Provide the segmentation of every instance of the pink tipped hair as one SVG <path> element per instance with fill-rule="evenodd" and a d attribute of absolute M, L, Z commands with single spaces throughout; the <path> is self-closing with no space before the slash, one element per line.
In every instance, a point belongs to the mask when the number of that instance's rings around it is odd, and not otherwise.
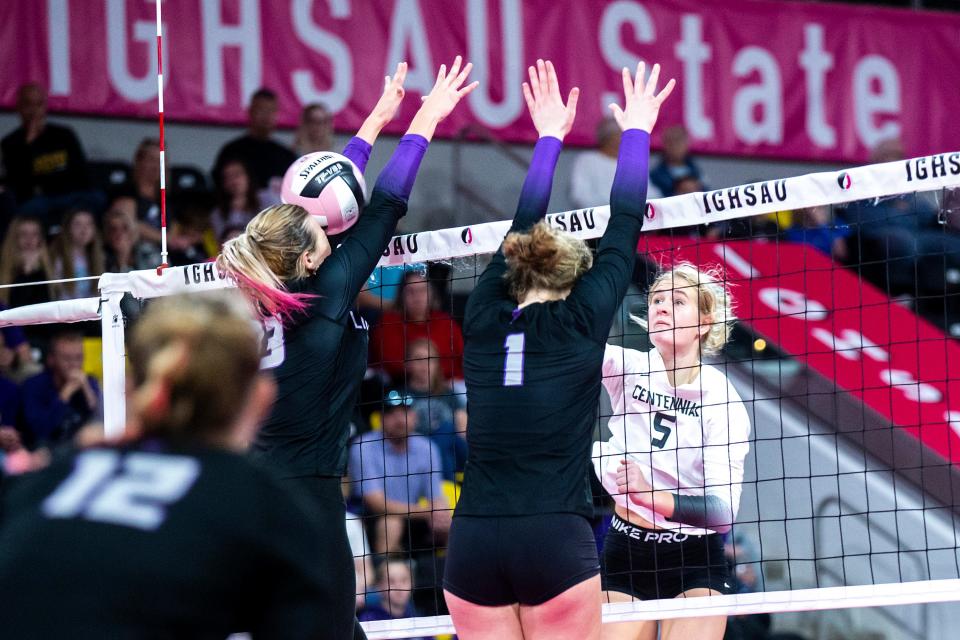
<path fill-rule="evenodd" d="M 259 303 L 258 310 L 264 317 L 275 317 L 285 325 L 292 320 L 295 314 L 304 312 L 307 308 L 307 301 L 315 296 L 310 294 L 292 293 L 262 283 L 245 275 L 238 271 L 233 271 L 231 274 L 237 282 L 238 286 L 249 294 Z"/>

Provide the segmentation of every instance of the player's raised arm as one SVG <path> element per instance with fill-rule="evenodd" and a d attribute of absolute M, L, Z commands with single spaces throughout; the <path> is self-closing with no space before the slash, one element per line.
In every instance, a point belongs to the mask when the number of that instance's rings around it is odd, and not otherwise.
<path fill-rule="evenodd" d="M 545 216 L 550 198 L 555 170 L 564 139 L 571 129 L 575 118 L 580 88 L 571 88 L 565 103 L 561 93 L 555 68 L 551 61 L 538 59 L 535 66 L 528 67 L 529 82 L 524 82 L 522 88 L 528 111 L 539 136 L 521 192 L 516 213 L 510 231 L 515 232 L 526 231 Z M 502 250 L 498 250 L 482 275 L 470 300 L 481 300 L 488 296 L 503 292 L 501 277 L 506 268 Z"/>
<path fill-rule="evenodd" d="M 382 95 L 356 134 L 343 149 L 342 155 L 348 158 L 360 169 L 361 173 L 365 171 L 372 148 L 383 128 L 394 119 L 405 95 L 405 90 L 403 86 L 407 72 L 407 62 L 400 62 L 397 67 L 393 76 L 386 76 L 384 80 L 384 87 Z"/>
<path fill-rule="evenodd" d="M 457 55 L 448 73 L 446 65 L 441 65 L 434 87 L 426 97 L 390 160 L 381 172 L 373 189 L 369 202 L 349 236 L 333 254 L 342 271 L 344 284 L 338 306 L 350 306 L 378 262 L 400 219 L 406 214 L 408 200 L 422 160 L 438 124 L 451 113 L 461 100 L 478 86 L 477 82 L 465 84 L 473 64 L 462 65 L 462 58 Z"/>
<path fill-rule="evenodd" d="M 660 69 L 659 64 L 655 64 L 648 80 L 644 81 L 645 65 L 641 61 L 634 78 L 625 67 L 622 71 L 625 106 L 610 104 L 613 115 L 623 132 L 619 152 L 617 170 L 611 192 L 610 208 L 611 213 L 607 228 L 599 244 L 594 266 L 577 284 L 568 299 L 571 304 L 587 314 L 596 331 L 595 337 L 603 341 L 609 331 L 613 316 L 623 297 L 631 277 L 646 204 L 650 139 L 650 134 L 656 123 L 661 106 L 671 93 L 676 83 L 672 78 L 661 91 L 657 92 Z"/>

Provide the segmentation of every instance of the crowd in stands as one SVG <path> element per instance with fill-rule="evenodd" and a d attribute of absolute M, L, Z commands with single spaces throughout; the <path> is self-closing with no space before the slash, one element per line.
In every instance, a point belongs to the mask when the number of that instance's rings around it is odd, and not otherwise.
<path fill-rule="evenodd" d="M 359 585 L 366 585 L 367 598 L 358 597 L 361 621 L 415 616 L 415 601 L 410 596 L 424 573 L 434 571 L 434 547 L 443 546 L 466 457 L 467 416 L 462 378 L 463 335 L 445 292 L 449 284 L 424 266 L 377 269 L 357 302 L 370 326 L 370 379 L 357 411 L 345 495 L 365 526 L 353 525 Z M 160 262 L 160 146 L 151 137 L 137 143 L 129 165 L 119 164 L 108 172 L 91 164 L 73 130 L 47 121 L 46 92 L 39 84 L 21 86 L 16 107 L 22 125 L 2 139 L 3 184 L 0 190 L 0 284 L 22 284 L 81 278 L 73 282 L 0 289 L 0 304 L 10 307 L 96 295 L 95 277 L 104 271 L 119 272 L 155 268 Z M 911 194 L 882 201 L 855 203 L 845 208 L 819 207 L 794 213 L 787 229 L 776 216 L 751 221 L 749 230 L 735 223 L 688 231 L 713 238 L 738 237 L 765 227 L 771 236 L 808 244 L 840 263 L 859 266 L 861 275 L 909 304 L 930 294 L 948 294 L 960 286 L 960 235 L 940 222 L 937 202 Z M 169 264 L 187 264 L 214 259 L 222 243 L 238 234 L 257 212 L 280 201 L 279 183 L 287 167 L 298 155 L 331 148 L 333 115 L 320 103 L 305 106 L 292 149 L 276 142 L 277 95 L 262 88 L 250 100 L 247 132 L 222 147 L 209 174 L 192 167 L 168 167 Z M 30 327 L 3 329 L 0 350 L 0 449 L 8 453 L 55 447 L 76 437 L 84 426 L 102 417 L 103 402 L 96 379 L 84 372 L 84 330 L 59 331 Z M 619 129 L 610 118 L 597 127 L 597 148 L 578 155 L 568 184 L 573 202 L 580 208 L 607 202 L 616 167 Z M 705 190 L 710 187 L 681 126 L 663 131 L 661 160 L 650 173 L 651 199 Z M 872 160 L 880 163 L 905 157 L 901 144 L 891 140 L 878 145 Z M 417 605 L 423 614 L 435 614 L 440 592 L 431 590 Z M 370 549 L 382 560 L 372 565 Z"/>

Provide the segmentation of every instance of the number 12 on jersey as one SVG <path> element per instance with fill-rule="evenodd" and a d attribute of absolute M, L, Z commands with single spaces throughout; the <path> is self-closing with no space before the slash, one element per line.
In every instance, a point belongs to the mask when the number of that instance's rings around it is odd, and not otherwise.
<path fill-rule="evenodd" d="M 523 371 L 524 357 L 525 333 L 516 333 L 507 335 L 504 343 L 504 347 L 506 351 L 504 366 L 504 379 L 503 386 L 523 386 Z"/>

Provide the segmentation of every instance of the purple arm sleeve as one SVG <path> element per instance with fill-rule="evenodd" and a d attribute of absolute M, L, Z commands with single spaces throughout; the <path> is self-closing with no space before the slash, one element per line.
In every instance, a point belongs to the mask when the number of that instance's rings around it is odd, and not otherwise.
<path fill-rule="evenodd" d="M 630 282 L 646 205 L 645 201 L 648 181 L 649 134 L 633 128 L 622 133 L 617 169 L 611 193 L 610 216 L 607 227 L 599 243 L 593 266 L 580 280 L 566 300 L 568 307 L 583 315 L 585 325 L 593 327 L 595 341 L 605 343 L 613 318 Z"/>
<path fill-rule="evenodd" d="M 361 173 L 365 172 L 372 148 L 372 146 L 364 140 L 355 136 L 347 143 L 341 154 L 351 160 L 359 169 Z"/>
<path fill-rule="evenodd" d="M 551 137 L 542 137 L 537 142 L 522 189 L 516 212 L 510 232 L 525 232 L 545 216 L 549 202 L 555 169 L 563 143 L 559 139 Z M 508 294 L 502 278 L 507 267 L 502 250 L 498 250 L 483 272 L 468 301 L 464 327 L 468 329 L 476 312 L 485 308 L 491 301 L 508 298 Z"/>
<path fill-rule="evenodd" d="M 555 169 L 563 143 L 559 139 L 552 137 L 541 137 L 536 144 L 531 162 L 522 189 L 517 210 L 511 230 L 515 231 L 529 228 L 545 216 L 550 198 Z"/>
<path fill-rule="evenodd" d="M 407 134 L 402 137 L 393 155 L 380 174 L 375 187 L 386 192 L 392 196 L 406 201 L 409 197 L 421 162 L 429 144 L 427 140 L 421 136 L 413 134 Z"/>
<path fill-rule="evenodd" d="M 617 168 L 611 194 L 611 216 L 624 215 L 642 216 L 645 208 L 648 179 L 648 171 L 650 136 L 647 132 L 637 129 L 631 129 L 623 132 L 619 152 Z"/>

